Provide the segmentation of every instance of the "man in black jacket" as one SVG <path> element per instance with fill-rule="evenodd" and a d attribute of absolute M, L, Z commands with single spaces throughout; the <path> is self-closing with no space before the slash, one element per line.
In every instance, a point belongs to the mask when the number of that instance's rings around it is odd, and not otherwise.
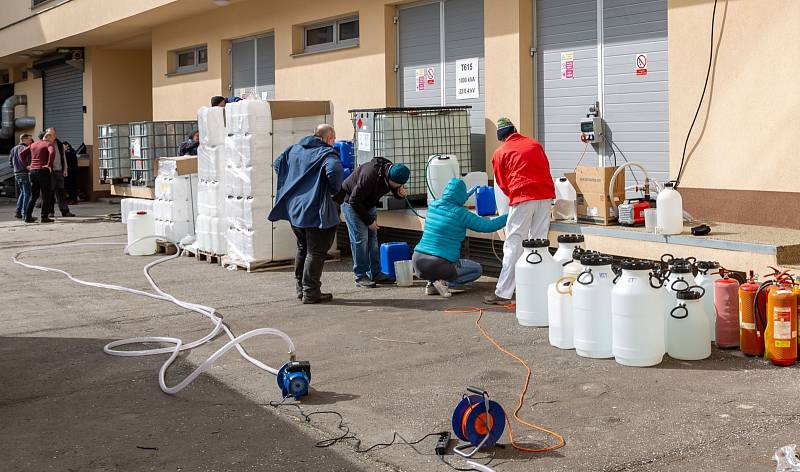
<path fill-rule="evenodd" d="M 51 133 L 55 138 L 54 146 L 56 154 L 51 174 L 51 190 L 54 194 L 50 199 L 50 204 L 47 213 L 53 219 L 55 203 L 57 203 L 62 216 L 65 217 L 72 217 L 77 216 L 70 211 L 67 201 L 67 197 L 65 189 L 65 180 L 69 175 L 69 169 L 63 142 L 58 139 L 56 129 L 51 127 L 46 130 L 45 133 Z M 40 139 L 44 138 L 44 133 L 40 133 Z"/>
<path fill-rule="evenodd" d="M 404 164 L 394 164 L 383 157 L 376 157 L 369 162 L 361 165 L 345 180 L 342 186 L 345 196 L 342 208 L 347 226 L 353 259 L 353 268 L 356 286 L 373 289 L 379 283 L 394 283 L 393 279 L 381 273 L 379 247 L 377 239 L 378 224 L 376 207 L 382 197 L 390 192 L 397 198 L 405 198 L 407 194 L 403 185 L 409 180 L 410 170 Z"/>

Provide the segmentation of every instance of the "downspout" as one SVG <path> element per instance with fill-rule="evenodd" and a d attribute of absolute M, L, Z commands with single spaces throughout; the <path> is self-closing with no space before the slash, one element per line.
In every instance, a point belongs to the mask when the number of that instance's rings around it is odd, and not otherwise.
<path fill-rule="evenodd" d="M 15 119 L 15 107 L 18 105 L 27 105 L 27 95 L 14 95 L 5 100 L 0 110 L 0 139 L 9 139 L 14 137 L 14 131 L 16 128 L 25 129 L 35 127 L 36 121 L 34 117 L 22 117 Z"/>

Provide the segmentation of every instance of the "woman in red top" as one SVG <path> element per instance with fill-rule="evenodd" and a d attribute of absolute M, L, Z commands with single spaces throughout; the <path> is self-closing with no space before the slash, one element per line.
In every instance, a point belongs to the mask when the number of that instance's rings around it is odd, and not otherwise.
<path fill-rule="evenodd" d="M 497 138 L 503 143 L 494 153 L 492 158 L 495 186 L 501 189 L 510 201 L 510 209 L 505 229 L 506 235 L 503 250 L 503 265 L 494 294 L 485 297 L 484 303 L 505 305 L 511 302 L 515 289 L 514 269 L 517 261 L 522 253 L 522 241 L 526 239 L 543 239 L 548 237 L 552 200 L 556 197 L 548 159 L 540 143 L 535 140 L 519 134 L 511 121 L 506 118 L 500 118 L 497 123 Z"/>

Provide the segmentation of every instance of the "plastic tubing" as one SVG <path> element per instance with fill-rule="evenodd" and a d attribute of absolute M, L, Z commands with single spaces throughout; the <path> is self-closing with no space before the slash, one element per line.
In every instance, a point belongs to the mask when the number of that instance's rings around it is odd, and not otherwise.
<path fill-rule="evenodd" d="M 81 280 L 64 270 L 22 262 L 19 257 L 26 253 L 48 250 L 59 247 L 124 247 L 127 255 L 129 246 L 125 243 L 109 242 L 76 243 L 60 244 L 30 248 L 18 252 L 11 259 L 14 263 L 26 268 L 45 272 L 61 274 L 76 283 L 91 287 L 124 292 L 170 302 L 185 309 L 206 316 L 214 325 L 212 331 L 202 338 L 186 344 L 181 339 L 172 337 L 137 337 L 115 341 L 107 344 L 103 349 L 106 354 L 123 357 L 137 357 L 153 355 L 171 354 L 159 370 L 159 387 L 167 394 L 176 394 L 188 385 L 211 366 L 216 360 L 232 348 L 236 349 L 242 357 L 260 369 L 275 375 L 278 371 L 249 355 L 240 343 L 255 336 L 268 335 L 277 337 L 285 341 L 291 361 L 295 356 L 295 347 L 290 337 L 282 331 L 271 328 L 260 328 L 249 331 L 237 337 L 223 322 L 212 307 L 180 300 L 160 289 L 150 274 L 150 270 L 157 265 L 179 257 L 183 251 L 182 246 L 174 241 L 168 241 L 178 248 L 176 254 L 158 259 L 146 265 L 143 270 L 146 279 L 155 293 L 148 292 L 118 285 Z M 166 385 L 166 371 L 182 351 L 193 349 L 214 339 L 222 331 L 230 340 L 212 355 L 183 380 L 173 387 Z M 116 350 L 117 347 L 143 343 L 159 343 L 172 344 L 172 347 L 156 348 L 140 350 Z M 145 236 L 131 243 L 134 244 L 142 240 L 156 238 L 164 240 L 163 236 Z"/>

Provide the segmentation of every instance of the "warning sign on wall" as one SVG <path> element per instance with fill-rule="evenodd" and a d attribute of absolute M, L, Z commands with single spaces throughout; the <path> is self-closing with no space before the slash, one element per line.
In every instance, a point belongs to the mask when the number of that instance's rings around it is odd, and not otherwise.
<path fill-rule="evenodd" d="M 641 53 L 636 55 L 635 64 L 635 72 L 637 76 L 646 76 L 648 73 L 648 63 L 647 54 Z"/>
<path fill-rule="evenodd" d="M 428 85 L 435 85 L 436 82 L 435 77 L 435 70 L 432 66 L 426 69 L 425 77 L 426 75 L 426 81 Z"/>
<path fill-rule="evenodd" d="M 571 51 L 567 52 L 561 52 L 561 79 L 574 79 L 574 52 Z"/>
<path fill-rule="evenodd" d="M 416 91 L 425 91 L 425 69 L 419 68 L 421 69 L 416 69 L 415 74 L 415 83 Z"/>

